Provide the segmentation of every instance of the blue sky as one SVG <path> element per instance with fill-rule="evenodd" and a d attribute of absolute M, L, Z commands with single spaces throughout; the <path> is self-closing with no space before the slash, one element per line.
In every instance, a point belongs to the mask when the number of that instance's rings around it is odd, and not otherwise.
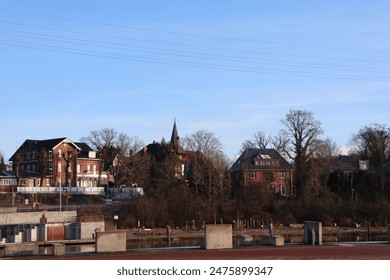
<path fill-rule="evenodd" d="M 109 128 L 140 138 L 146 143 L 163 138 L 169 139 L 175 117 L 181 137 L 202 129 L 213 132 L 224 145 L 224 152 L 231 157 L 237 154 L 243 141 L 259 130 L 275 135 L 282 127 L 280 120 L 292 109 L 309 110 L 321 122 L 325 137 L 330 137 L 341 147 L 346 146 L 351 138 L 361 127 L 375 122 L 389 125 L 390 75 L 390 1 L 368 1 L 262 1 L 258 0 L 236 1 L 223 0 L 172 1 L 85 0 L 81 1 L 25 0 L 0 0 L 0 56 L 2 132 L 0 138 L 0 150 L 8 159 L 25 139 L 46 139 L 66 136 L 76 141 L 93 130 Z"/>

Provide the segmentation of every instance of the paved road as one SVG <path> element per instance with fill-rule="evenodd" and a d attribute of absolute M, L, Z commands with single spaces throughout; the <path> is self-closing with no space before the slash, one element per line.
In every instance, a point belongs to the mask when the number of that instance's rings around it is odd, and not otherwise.
<path fill-rule="evenodd" d="M 390 260 L 390 244 L 360 245 L 341 244 L 339 245 L 313 246 L 295 246 L 273 247 L 242 247 L 234 249 L 218 250 L 187 249 L 177 250 L 131 250 L 125 253 L 105 254 L 90 254 L 68 255 L 61 257 L 57 257 L 57 259 L 73 259 L 96 260 Z"/>

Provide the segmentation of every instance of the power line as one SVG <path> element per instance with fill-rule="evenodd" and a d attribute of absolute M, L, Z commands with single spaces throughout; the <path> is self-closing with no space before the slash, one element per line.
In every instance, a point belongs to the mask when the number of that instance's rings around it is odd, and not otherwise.
<path fill-rule="evenodd" d="M 219 51 L 223 51 L 248 54 L 265 55 L 280 56 L 297 58 L 301 58 L 333 60 L 349 62 L 363 62 L 379 64 L 386 64 L 390 63 L 390 61 L 380 60 L 382 61 L 374 60 L 360 59 L 358 58 L 350 59 L 343 57 L 337 57 L 321 56 L 323 57 L 308 55 L 303 55 L 280 53 L 250 50 L 246 49 L 236 49 L 216 47 L 180 43 L 176 43 L 164 41 L 131 38 L 129 37 L 97 33 L 79 31 L 62 29 L 49 27 L 45 27 L 34 25 L 17 23 L 8 21 L 4 21 L 0 20 L 0 22 L 13 25 L 36 28 L 41 29 L 59 32 L 65 32 L 73 34 L 83 35 L 104 37 L 114 39 L 121 39 L 147 43 L 160 44 L 182 47 L 194 48 L 212 50 Z"/>
<path fill-rule="evenodd" d="M 145 62 L 167 65 L 184 66 L 196 68 L 233 71 L 241 72 L 271 74 L 295 76 L 301 76 L 317 78 L 357 80 L 376 81 L 386 81 L 389 79 L 383 78 L 362 76 L 344 75 L 343 74 L 335 75 L 298 71 L 280 70 L 261 68 L 233 66 L 218 64 L 190 62 L 186 61 L 172 60 L 153 59 L 145 57 L 103 52 L 99 52 L 91 50 L 86 50 L 66 47 L 52 46 L 41 44 L 30 44 L 27 46 L 22 42 L 0 39 L 3 45 L 7 45 L 39 50 L 56 52 L 103 58 L 107 58 L 119 60 L 125 60 Z"/>
<path fill-rule="evenodd" d="M 183 32 L 169 31 L 149 28 L 137 27 L 126 25 L 115 24 L 93 21 L 63 17 L 47 15 L 21 11 L 12 10 L 10 9 L 0 8 L 0 11 L 4 11 L 13 13 L 33 16 L 73 22 L 90 24 L 111 27 L 127 29 L 150 32 L 156 32 L 165 34 L 185 36 L 201 38 L 241 42 L 250 43 L 270 45 L 279 46 L 283 46 L 300 48 L 319 49 L 338 51 L 358 52 L 371 53 L 376 53 L 389 54 L 389 51 L 376 51 L 363 49 L 343 48 L 332 47 L 316 46 L 295 44 L 285 43 L 280 43 L 268 41 L 253 40 L 219 36 L 214 36 L 202 34 L 189 33 Z"/>
<path fill-rule="evenodd" d="M 125 44 L 121 44 L 110 42 L 109 43 L 95 40 L 75 39 L 62 36 L 51 35 L 39 33 L 34 33 L 10 29 L 0 28 L 0 29 L 11 33 L 3 33 L 3 34 L 15 36 L 19 36 L 23 35 L 23 39 L 28 38 L 51 41 L 49 42 L 58 42 L 72 44 L 77 44 L 81 43 L 82 45 L 100 47 L 112 49 L 129 51 L 130 50 L 140 52 L 160 54 L 190 58 L 195 58 L 211 60 L 249 63 L 252 64 L 256 64 L 260 63 L 264 65 L 283 66 L 306 68 L 309 67 L 317 69 L 342 70 L 347 70 L 357 72 L 385 73 L 389 73 L 390 69 L 374 69 L 352 66 L 336 66 L 324 64 L 314 63 L 291 62 L 289 61 L 265 59 L 259 59 L 251 57 L 241 57 L 216 54 L 194 52 L 156 48 L 152 48 L 143 46 L 133 46 Z"/>

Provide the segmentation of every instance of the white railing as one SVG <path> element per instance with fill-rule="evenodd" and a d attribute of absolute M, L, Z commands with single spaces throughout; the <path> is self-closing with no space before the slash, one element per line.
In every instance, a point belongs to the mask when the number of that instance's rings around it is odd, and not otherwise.
<path fill-rule="evenodd" d="M 66 194 L 71 194 L 75 195 L 79 194 L 96 195 L 104 195 L 105 191 L 104 187 L 62 187 L 61 189 L 61 193 Z M 17 193 L 33 194 L 50 193 L 60 193 L 60 187 L 17 187 Z"/>

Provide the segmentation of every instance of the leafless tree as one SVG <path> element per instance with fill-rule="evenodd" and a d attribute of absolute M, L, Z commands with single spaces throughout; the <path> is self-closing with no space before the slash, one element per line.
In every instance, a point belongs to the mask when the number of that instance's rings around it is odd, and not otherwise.
<path fill-rule="evenodd" d="M 90 132 L 89 136 L 80 138 L 80 140 L 92 146 L 93 149 L 99 151 L 101 163 L 100 165 L 98 177 L 98 185 L 100 185 L 102 172 L 105 168 L 109 168 L 105 165 L 114 147 L 116 139 L 118 132 L 113 129 L 105 128 L 100 130 L 94 130 Z"/>
<path fill-rule="evenodd" d="M 118 136 L 115 144 L 117 153 L 116 152 L 115 162 L 112 166 L 112 173 L 114 177 L 115 185 L 124 184 L 133 184 L 132 175 L 136 166 L 136 160 L 138 164 L 138 158 L 133 155 L 145 144 L 136 136 L 129 136 L 121 132 Z"/>
<path fill-rule="evenodd" d="M 200 130 L 186 137 L 183 140 L 184 147 L 188 150 L 196 151 L 197 152 L 190 165 L 190 184 L 195 188 L 196 192 L 202 194 L 207 198 L 208 204 L 208 212 L 210 217 L 212 216 L 215 223 L 218 215 L 222 215 L 224 201 L 226 201 L 230 187 L 227 178 L 227 171 L 228 161 L 226 155 L 223 154 L 222 149 L 222 145 L 218 138 L 214 137 L 214 133 L 203 130 Z"/>
<path fill-rule="evenodd" d="M 386 160 L 390 153 L 390 128 L 383 124 L 374 123 L 372 125 L 361 128 L 358 133 L 352 136 L 351 142 L 354 147 L 359 155 L 364 159 L 370 160 L 370 165 L 374 166 L 380 170 L 380 187 L 383 196 L 385 194 L 384 179 L 384 172 L 383 168 Z"/>
<path fill-rule="evenodd" d="M 2 171 L 6 170 L 6 166 L 5 164 L 4 157 L 1 151 L 0 152 L 0 171 Z"/>
<path fill-rule="evenodd" d="M 107 170 L 112 167 L 114 159 L 116 159 L 116 163 L 115 170 L 112 170 L 114 174 L 114 180 L 117 181 L 119 176 L 119 170 L 123 170 L 125 172 L 129 164 L 128 160 L 131 153 L 131 151 L 135 151 L 143 146 L 143 143 L 138 137 L 134 136 L 131 137 L 123 133 L 119 133 L 113 129 L 106 128 L 99 130 L 94 130 L 90 132 L 89 136 L 81 138 L 80 140 L 89 144 L 93 148 L 98 151 L 99 151 L 101 163 L 100 165 L 99 172 L 98 185 L 100 185 L 101 177 L 103 170 Z"/>
<path fill-rule="evenodd" d="M 307 185 L 309 179 L 308 168 L 308 162 L 313 156 L 316 150 L 316 143 L 323 132 L 321 128 L 321 122 L 315 119 L 312 112 L 300 110 L 290 110 L 289 112 L 281 122 L 285 127 L 282 131 L 289 140 L 286 146 L 285 152 L 290 158 L 294 160 L 295 170 L 295 185 L 298 196 L 302 196 L 305 194 Z"/>
<path fill-rule="evenodd" d="M 202 153 L 205 157 L 210 158 L 215 158 L 220 154 L 222 149 L 222 145 L 219 139 L 215 137 L 214 133 L 204 130 L 198 130 L 192 134 L 183 138 L 182 143 L 185 149 L 193 151 L 198 151 Z"/>
<path fill-rule="evenodd" d="M 335 142 L 329 138 L 323 140 L 318 140 L 312 145 L 315 145 L 313 156 L 309 161 L 309 166 L 310 177 L 312 181 L 318 196 L 320 192 L 320 189 L 326 186 L 329 176 L 332 172 L 333 163 L 335 158 L 339 155 L 339 150 Z"/>
<path fill-rule="evenodd" d="M 274 149 L 283 156 L 285 156 L 285 148 L 287 143 L 287 139 L 283 133 L 280 133 L 274 136 L 270 135 L 272 134 L 267 135 L 265 132 L 261 131 L 256 131 L 252 136 L 252 138 L 244 141 L 241 148 L 241 153 L 247 149 L 250 148 L 256 148 L 265 149 L 270 148 Z"/>

